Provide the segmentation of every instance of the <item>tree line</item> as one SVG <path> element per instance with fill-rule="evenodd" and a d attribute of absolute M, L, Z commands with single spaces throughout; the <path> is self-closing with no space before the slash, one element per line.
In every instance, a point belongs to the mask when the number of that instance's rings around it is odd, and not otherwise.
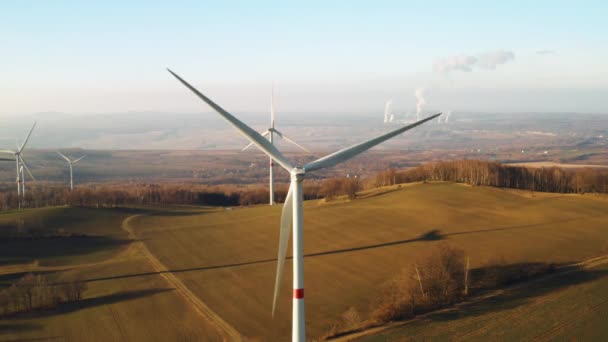
<path fill-rule="evenodd" d="M 323 180 L 309 180 L 304 182 L 304 199 L 324 198 L 330 200 L 338 196 L 346 196 L 351 199 L 355 199 L 359 190 L 404 183 L 427 181 L 450 181 L 469 184 L 545 192 L 566 193 L 608 193 L 608 170 L 594 169 L 533 168 L 507 165 L 492 161 L 470 160 L 433 162 L 405 170 L 389 169 L 366 179 L 351 177 L 330 178 Z M 116 184 L 80 184 L 74 191 L 53 185 L 35 186 L 27 191 L 23 203 L 23 207 L 37 207 L 63 205 L 98 207 L 108 207 L 128 205 L 162 205 L 171 204 L 217 206 L 232 206 L 262 204 L 269 202 L 268 187 L 259 185 L 216 185 L 194 184 L 174 184 L 120 183 Z M 17 208 L 17 194 L 10 187 L 0 193 L 0 210 L 6 210 Z M 288 189 L 288 184 L 277 184 L 275 188 L 275 200 L 283 203 Z"/>
<path fill-rule="evenodd" d="M 30 273 L 15 282 L 9 287 L 0 291 L 0 314 L 4 316 L 24 312 L 28 312 L 39 309 L 44 309 L 53 308 L 62 303 L 76 302 L 82 300 L 84 291 L 87 289 L 87 283 L 80 279 L 76 279 L 60 284 L 53 284 L 49 282 L 46 276 L 40 274 L 36 275 Z"/>
<path fill-rule="evenodd" d="M 544 192 L 563 193 L 608 193 L 608 170 L 588 168 L 576 169 L 567 169 L 555 167 L 541 168 L 533 168 L 507 165 L 492 161 L 470 160 L 460 160 L 458 161 L 443 161 L 426 164 L 403 171 L 399 171 L 392 169 L 380 173 L 375 176 L 374 183 L 375 187 L 397 184 L 424 181 L 450 181 L 479 186 L 488 186 Z"/>
<path fill-rule="evenodd" d="M 419 258 L 408 267 L 394 275 L 379 288 L 377 296 L 371 298 L 368 315 L 361 314 L 352 306 L 336 321 L 331 323 L 328 330 L 322 339 L 329 339 L 343 334 L 394 321 L 409 319 L 428 312 L 452 305 L 472 296 L 514 284 L 519 283 L 558 271 L 558 264 L 529 262 L 508 264 L 502 259 L 492 260 L 477 268 L 470 268 L 470 260 L 464 250 L 443 243 L 432 249 L 430 253 Z"/>

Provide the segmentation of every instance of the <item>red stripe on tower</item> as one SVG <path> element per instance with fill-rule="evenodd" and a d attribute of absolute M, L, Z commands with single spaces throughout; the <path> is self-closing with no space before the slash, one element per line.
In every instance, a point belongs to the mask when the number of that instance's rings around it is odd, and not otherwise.
<path fill-rule="evenodd" d="M 304 298 L 304 289 L 294 289 L 294 298 L 296 299 L 300 299 Z"/>
<path fill-rule="evenodd" d="M 271 168 L 272 166 L 273 168 L 274 164 L 271 160 L 270 165 Z"/>

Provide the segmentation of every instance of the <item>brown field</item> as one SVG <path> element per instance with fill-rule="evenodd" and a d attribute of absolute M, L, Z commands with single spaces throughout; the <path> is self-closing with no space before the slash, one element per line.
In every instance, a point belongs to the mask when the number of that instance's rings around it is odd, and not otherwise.
<path fill-rule="evenodd" d="M 321 336 L 332 322 L 352 305 L 365 314 L 372 298 L 377 295 L 380 285 L 440 241 L 429 241 L 420 237 L 432 230 L 438 230 L 440 238 L 467 251 L 473 268 L 500 257 L 509 262 L 537 261 L 542 262 L 567 262 L 591 257 L 606 250 L 607 244 L 605 227 L 608 220 L 605 200 L 590 196 L 541 194 L 534 196 L 520 196 L 518 192 L 446 183 L 408 185 L 399 190 L 350 202 L 331 204 L 313 201 L 305 203 L 305 262 L 308 334 L 312 338 Z M 274 318 L 270 316 L 280 207 L 259 206 L 247 209 L 230 210 L 206 210 L 200 213 L 172 213 L 142 216 L 133 222 L 137 235 L 145 240 L 152 253 L 178 277 L 199 298 L 243 335 L 269 340 L 288 337 L 290 329 L 290 276 L 284 278 L 278 311 Z M 289 262 L 285 274 L 290 274 Z"/>
<path fill-rule="evenodd" d="M 608 330 L 605 324 L 605 318 L 608 313 L 608 284 L 606 259 L 603 263 L 572 272 L 550 276 L 502 291 L 495 296 L 476 302 L 467 302 L 411 320 L 403 322 L 398 322 L 336 339 L 340 341 L 427 341 L 431 340 L 472 341 L 518 341 L 523 340 L 546 341 L 562 340 L 567 341 L 605 341 L 608 337 Z"/>
<path fill-rule="evenodd" d="M 0 268 L 0 284 L 7 286 L 10 282 L 26 272 L 43 273 L 58 283 L 76 276 L 86 279 L 88 288 L 81 302 L 61 304 L 57 307 L 4 317 L 0 322 L 0 341 L 32 340 L 95 341 L 121 340 L 126 341 L 165 341 L 169 340 L 198 341 L 203 340 L 218 341 L 223 339 L 224 334 L 204 315 L 198 312 L 173 284 L 163 277 L 149 258 L 140 242 L 124 244 L 107 244 L 102 247 L 95 245 L 69 251 L 63 255 L 58 255 L 60 251 L 50 253 L 44 250 L 31 251 L 34 260 L 3 260 L 6 264 Z M 123 230 L 121 225 L 132 213 L 127 210 L 84 209 L 63 207 L 38 209 L 0 215 L 0 221 L 9 222 L 16 216 L 23 218 L 26 226 L 39 224 L 42 219 L 50 232 L 56 226 L 79 233 L 118 239 L 128 238 L 128 231 Z M 52 241 L 45 244 L 39 243 L 36 247 L 54 250 L 58 245 Z M 140 277 L 124 277 L 125 274 L 140 274 Z"/>
<path fill-rule="evenodd" d="M 25 226 L 39 217 L 46 217 L 44 226 L 62 227 L 71 231 L 101 236 L 111 236 L 113 240 L 130 242 L 92 250 L 77 250 L 63 256 L 40 252 L 33 260 L 5 258 L 0 269 L 3 287 L 24 271 L 48 271 L 56 281 L 79 273 L 89 285 L 84 301 L 10 317 L 0 322 L 0 340 L 59 338 L 66 340 L 160 340 L 230 340 L 238 336 L 269 340 L 286 340 L 290 333 L 291 305 L 291 265 L 288 259 L 277 312 L 273 319 L 271 312 L 280 207 L 262 206 L 247 208 L 162 207 L 142 209 L 106 209 L 48 208 L 5 214 L 9 224 L 15 215 L 26 215 Z M 352 306 L 365 318 L 383 283 L 438 244 L 447 243 L 465 250 L 474 268 L 500 258 L 509 263 L 526 262 L 570 262 L 605 254 L 608 249 L 606 198 L 597 196 L 536 193 L 445 183 L 416 183 L 397 187 L 388 187 L 360 193 L 358 200 L 310 201 L 305 202 L 305 263 L 308 337 L 312 339 L 322 336 L 331 324 Z"/>

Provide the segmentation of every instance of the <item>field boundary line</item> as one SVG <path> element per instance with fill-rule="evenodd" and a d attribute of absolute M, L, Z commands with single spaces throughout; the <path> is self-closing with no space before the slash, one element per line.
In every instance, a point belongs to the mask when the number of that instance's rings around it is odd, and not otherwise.
<path fill-rule="evenodd" d="M 137 245 L 141 252 L 145 255 L 155 271 L 159 273 L 168 283 L 176 289 L 176 290 L 186 301 L 191 303 L 195 310 L 204 318 L 213 323 L 228 336 L 230 341 L 241 341 L 242 337 L 238 331 L 223 319 L 193 293 L 184 283 L 168 270 L 166 266 L 157 258 L 156 258 L 143 242 L 139 240 L 130 225 L 130 220 L 143 215 L 139 214 L 130 216 L 123 220 L 122 227 L 128 234 L 133 243 Z"/>

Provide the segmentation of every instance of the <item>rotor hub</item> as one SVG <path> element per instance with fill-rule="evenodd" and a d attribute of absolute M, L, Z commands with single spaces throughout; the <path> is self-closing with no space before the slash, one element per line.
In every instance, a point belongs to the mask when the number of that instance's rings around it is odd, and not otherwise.
<path fill-rule="evenodd" d="M 297 181 L 301 181 L 303 178 L 305 174 L 305 169 L 301 167 L 295 167 L 290 171 L 291 177 L 291 179 Z"/>

